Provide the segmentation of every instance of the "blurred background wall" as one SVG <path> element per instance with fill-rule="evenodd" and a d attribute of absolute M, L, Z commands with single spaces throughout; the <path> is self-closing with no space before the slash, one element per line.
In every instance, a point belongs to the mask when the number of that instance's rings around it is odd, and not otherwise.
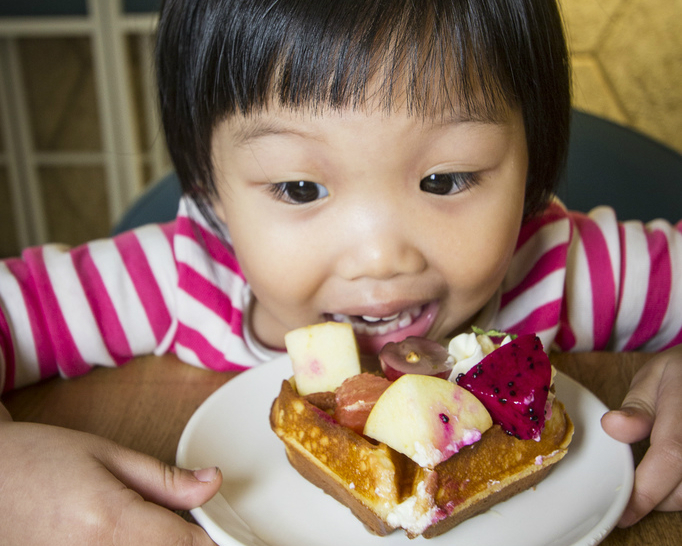
<path fill-rule="evenodd" d="M 0 201 L 0 256 L 16 255 L 24 246 L 53 241 L 74 245 L 106 235 L 128 205 L 149 184 L 170 170 L 155 110 L 152 63 L 155 12 L 161 0 L 0 0 Z M 682 0 L 561 0 L 574 67 L 574 106 L 636 129 L 682 152 Z"/>

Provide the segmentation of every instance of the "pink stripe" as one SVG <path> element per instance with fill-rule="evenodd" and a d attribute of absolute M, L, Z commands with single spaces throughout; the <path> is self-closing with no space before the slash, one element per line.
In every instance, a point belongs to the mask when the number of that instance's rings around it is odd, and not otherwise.
<path fill-rule="evenodd" d="M 527 274 L 520 284 L 503 294 L 501 300 L 501 307 L 505 306 L 519 295 L 535 285 L 549 275 L 554 272 L 565 267 L 566 256 L 568 244 L 561 244 L 547 251 L 537 262 L 533 267 L 529 274 Z"/>
<path fill-rule="evenodd" d="M 117 365 L 121 365 L 130 359 L 133 354 L 115 308 L 99 271 L 91 256 L 88 245 L 72 250 L 71 256 L 85 295 L 91 309 L 99 330 L 110 353 Z"/>
<path fill-rule="evenodd" d="M 580 234 L 586 254 L 592 290 L 593 312 L 594 350 L 602 350 L 607 347 L 616 315 L 616 288 L 612 265 L 606 241 L 597 223 L 585 215 L 576 213 L 573 215 L 576 226 Z"/>
<path fill-rule="evenodd" d="M 563 352 L 572 350 L 576 344 L 576 338 L 569 321 L 568 314 L 568 308 L 564 297 L 561 308 L 559 327 L 555 340 Z"/>
<path fill-rule="evenodd" d="M 177 221 L 167 223 L 158 225 L 164 235 L 168 241 L 170 246 L 172 246 L 173 237 L 176 231 L 176 227 Z"/>
<path fill-rule="evenodd" d="M 53 346 L 50 340 L 49 331 L 45 316 L 42 312 L 42 307 L 39 294 L 31 272 L 27 264 L 20 259 L 6 261 L 5 264 L 18 282 L 24 302 L 24 307 L 27 313 L 39 366 L 41 378 L 49 377 L 58 373 L 57 364 Z"/>
<path fill-rule="evenodd" d="M 508 331 L 521 335 L 523 334 L 534 333 L 553 327 L 557 324 L 561 307 L 561 300 L 555 300 L 537 308 L 528 315 L 522 320 L 510 327 L 504 329 Z"/>
<path fill-rule="evenodd" d="M 226 360 L 223 354 L 210 344 L 203 335 L 197 331 L 183 324 L 179 324 L 176 341 L 180 344 L 194 351 L 199 357 L 204 365 L 211 369 L 218 371 L 245 371 L 248 367 Z"/>
<path fill-rule="evenodd" d="M 145 253 L 134 231 L 122 234 L 114 240 L 128 272 L 135 287 L 136 292 L 145 310 L 146 315 L 154 333 L 157 344 L 162 341 L 172 321 L 170 313 L 166 306 L 161 290 L 155 278 Z"/>
<path fill-rule="evenodd" d="M 656 334 L 662 323 L 670 302 L 670 295 L 672 283 L 672 267 L 667 238 L 663 232 L 657 230 L 647 234 L 647 242 L 651 265 L 650 274 L 645 305 L 636 330 L 625 347 L 625 351 L 635 350 Z"/>
<path fill-rule="evenodd" d="M 520 248 L 524 244 L 543 227 L 549 224 L 565 219 L 567 216 L 567 211 L 557 204 L 552 202 L 541 215 L 533 217 L 525 221 L 522 226 L 517 243 L 516 248 Z"/>
<path fill-rule="evenodd" d="M 2 392 L 7 392 L 13 389 L 15 384 L 15 366 L 16 368 L 14 349 L 10 328 L 1 307 L 0 308 L 0 350 L 2 353 L 5 364 L 5 381 Z"/>
<path fill-rule="evenodd" d="M 32 272 L 33 279 L 37 281 L 37 289 L 40 299 L 40 312 L 47 322 L 55 354 L 55 360 L 51 363 L 45 363 L 41 357 L 40 364 L 42 377 L 49 376 L 56 372 L 54 365 L 56 362 L 66 375 L 73 376 L 85 373 L 91 369 L 84 361 L 73 339 L 63 315 L 49 278 L 43 259 L 43 247 L 35 247 L 24 252 L 23 257 Z"/>
<path fill-rule="evenodd" d="M 178 270 L 180 279 L 179 283 L 179 287 L 184 290 L 191 296 L 216 314 L 230 324 L 231 330 L 235 335 L 243 336 L 243 315 L 241 311 L 233 307 L 232 302 L 226 294 L 203 277 L 197 272 L 184 264 L 178 264 Z"/>
<path fill-rule="evenodd" d="M 184 236 L 196 241 L 205 248 L 213 260 L 223 265 L 239 276 L 243 278 L 240 266 L 229 244 L 212 233 L 204 229 L 198 224 L 185 217 L 179 217 L 175 224 L 176 234 Z"/>

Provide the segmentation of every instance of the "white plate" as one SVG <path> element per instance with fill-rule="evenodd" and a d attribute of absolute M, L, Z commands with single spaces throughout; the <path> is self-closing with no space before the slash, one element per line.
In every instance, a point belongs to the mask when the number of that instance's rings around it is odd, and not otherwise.
<path fill-rule="evenodd" d="M 269 408 L 279 392 L 282 380 L 292 374 L 290 361 L 283 357 L 243 373 L 227 383 L 207 399 L 188 422 L 177 450 L 177 464 L 187 468 L 220 467 L 225 478 L 220 493 L 203 506 L 192 511 L 194 517 L 220 546 L 250 545 L 263 546 L 414 546 L 426 540 L 420 537 L 411 541 L 400 531 L 385 537 L 374 536 L 343 506 L 301 477 L 287 462 L 283 445 L 269 427 Z M 536 488 L 524 492 L 438 537 L 428 540 L 428 546 L 452 544 L 547 546 L 594 545 L 601 541 L 616 524 L 629 498 L 633 483 L 633 461 L 630 447 L 608 437 L 601 429 L 600 418 L 607 409 L 591 392 L 563 374 L 556 374 L 557 395 L 564 403 L 575 425 L 576 431 L 568 454 Z"/>

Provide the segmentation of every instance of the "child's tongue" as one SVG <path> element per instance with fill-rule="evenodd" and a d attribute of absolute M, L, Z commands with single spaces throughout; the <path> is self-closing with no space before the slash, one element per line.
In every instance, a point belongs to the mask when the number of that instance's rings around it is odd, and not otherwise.
<path fill-rule="evenodd" d="M 335 314 L 331 316 L 332 320 L 339 322 L 346 322 L 351 324 L 355 333 L 361 352 L 365 354 L 377 354 L 385 344 L 392 341 L 397 342 L 411 336 L 424 336 L 431 324 L 432 313 L 425 312 L 429 306 L 418 306 L 403 311 L 394 315 L 385 317 L 359 316 Z"/>

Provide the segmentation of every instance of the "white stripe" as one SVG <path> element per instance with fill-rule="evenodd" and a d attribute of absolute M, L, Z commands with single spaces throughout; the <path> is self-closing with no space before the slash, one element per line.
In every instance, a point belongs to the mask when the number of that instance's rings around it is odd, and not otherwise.
<path fill-rule="evenodd" d="M 40 379 L 40 372 L 37 351 L 34 341 L 30 319 L 26 309 L 25 302 L 19 283 L 4 263 L 0 262 L 0 304 L 9 325 L 14 347 L 15 369 L 14 387 L 16 388 L 36 382 Z M 1 391 L 5 380 L 3 372 Z M 4 373 L 6 363 L 3 362 L 2 369 Z M 14 332 L 19 332 L 18 337 Z"/>
<path fill-rule="evenodd" d="M 108 351 L 100 333 L 72 261 L 70 254 L 64 252 L 63 247 L 55 245 L 48 245 L 43 248 L 43 255 L 48 276 L 62 312 L 67 326 L 82 357 L 86 363 L 114 366 L 114 361 Z"/>
<path fill-rule="evenodd" d="M 133 355 L 139 355 L 151 353 L 156 345 L 156 339 L 143 306 L 121 256 L 113 240 L 109 239 L 92 242 L 88 246 L 92 260 L 98 271 L 125 335 Z"/>
<path fill-rule="evenodd" d="M 218 315 L 212 310 L 183 290 L 178 290 L 179 321 L 188 327 L 201 333 L 204 338 L 215 348 L 223 353 L 227 342 L 227 338 L 232 335 L 230 324 L 222 317 Z"/>
<path fill-rule="evenodd" d="M 177 261 L 186 265 L 227 295 L 232 301 L 233 306 L 241 310 L 241 295 L 245 286 L 243 279 L 225 266 L 212 259 L 205 249 L 194 240 L 184 236 L 176 235 L 174 241 Z"/>
<path fill-rule="evenodd" d="M 646 236 L 641 222 L 630 221 L 622 224 L 624 241 L 625 255 L 623 259 L 625 270 L 621 290 L 622 294 L 618 310 L 614 329 L 616 340 L 614 348 L 617 352 L 625 347 L 637 328 L 644 310 L 650 273 L 650 261 Z"/>
<path fill-rule="evenodd" d="M 503 330 L 512 326 L 525 319 L 534 310 L 548 303 L 562 299 L 565 279 L 565 270 L 559 269 L 544 277 L 542 280 L 521 293 L 512 300 L 503 308 L 495 319 L 496 327 Z"/>
<path fill-rule="evenodd" d="M 200 301 L 183 291 L 179 291 L 179 305 L 180 315 L 179 319 L 183 326 L 199 332 L 211 346 L 228 360 L 246 366 L 252 366 L 262 361 L 251 351 L 243 338 L 232 332 L 230 324 L 207 307 Z M 206 366 L 211 367 L 209 362 L 205 362 Z M 194 362 L 200 362 L 198 356 Z M 185 345 L 185 349 L 190 349 Z M 176 343 L 175 347 L 180 345 Z"/>
<path fill-rule="evenodd" d="M 540 259 L 549 251 L 554 248 L 567 242 L 570 235 L 570 223 L 568 217 L 561 220 L 545 225 L 526 241 L 515 253 L 512 261 L 505 277 L 502 288 L 504 293 L 512 289 L 524 280 Z"/>
<path fill-rule="evenodd" d="M 558 324 L 554 326 L 545 330 L 541 330 L 536 332 L 536 334 L 541 340 L 543 344 L 543 348 L 546 353 L 548 353 L 551 351 L 558 351 L 558 347 L 554 347 L 554 342 L 559 328 Z"/>
<path fill-rule="evenodd" d="M 569 325 L 576 339 L 576 345 L 571 350 L 592 350 L 594 346 L 594 334 L 593 299 L 591 281 L 586 253 L 577 228 L 574 232 L 574 237 L 568 250 L 566 280 L 566 296 Z"/>
<path fill-rule="evenodd" d="M 199 359 L 194 351 L 179 343 L 176 343 L 174 347 L 176 354 L 180 360 L 191 365 L 196 366 L 202 368 L 207 368 Z"/>
<path fill-rule="evenodd" d="M 669 302 L 660 330 L 651 340 L 643 345 L 639 350 L 644 351 L 655 351 L 669 344 L 672 340 L 682 329 L 682 234 L 673 228 L 669 223 L 662 220 L 657 220 L 647 224 L 647 229 L 663 231 L 666 235 L 671 262 L 671 290 Z"/>
<path fill-rule="evenodd" d="M 183 196 L 180 201 L 177 217 L 185 217 L 199 225 L 207 231 L 215 234 L 220 237 L 224 238 L 227 242 L 231 244 L 231 239 L 226 227 L 215 217 L 213 218 L 218 227 L 221 228 L 219 233 L 216 233 L 215 227 L 209 223 L 197 206 L 193 199 L 187 196 Z"/>
<path fill-rule="evenodd" d="M 620 288 L 621 254 L 620 241 L 620 231 L 615 212 L 611 207 L 598 207 L 589 212 L 589 217 L 596 222 L 605 240 L 608 249 L 609 257 L 612 268 L 612 276 L 615 288 L 615 296 L 617 299 Z"/>
<path fill-rule="evenodd" d="M 146 257 L 147 261 L 167 307 L 172 317 L 176 316 L 178 276 L 177 266 L 171 244 L 161 228 L 156 225 L 150 225 L 138 229 L 134 232 L 141 247 Z"/>

